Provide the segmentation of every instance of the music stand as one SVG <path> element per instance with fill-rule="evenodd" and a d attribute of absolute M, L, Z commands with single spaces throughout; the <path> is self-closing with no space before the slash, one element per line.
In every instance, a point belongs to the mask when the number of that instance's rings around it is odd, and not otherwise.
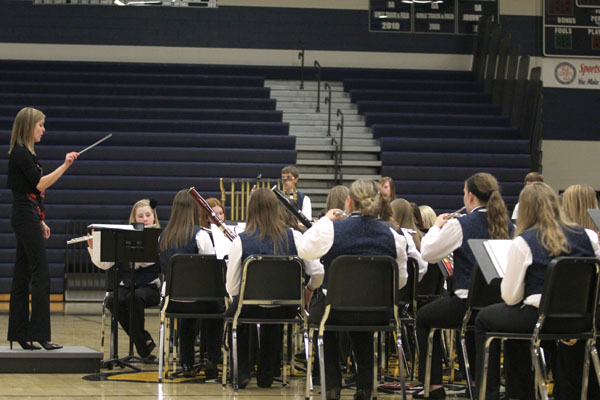
<path fill-rule="evenodd" d="M 476 262 L 480 269 L 488 285 L 491 281 L 498 278 L 503 278 L 503 277 L 495 266 L 488 251 L 483 243 L 490 241 L 489 239 L 469 239 L 468 244 L 472 251 L 475 258 Z"/>
<path fill-rule="evenodd" d="M 590 217 L 598 229 L 600 230 L 600 209 L 588 209 L 587 212 Z"/>
<path fill-rule="evenodd" d="M 113 309 L 111 321 L 111 327 L 112 335 L 110 359 L 103 362 L 103 367 L 111 369 L 113 366 L 128 367 L 140 372 L 140 369 L 127 363 L 133 356 L 132 352 L 133 348 L 130 335 L 130 355 L 122 360 L 118 358 L 118 313 L 119 263 L 124 262 L 131 263 L 132 280 L 130 290 L 135 292 L 133 274 L 135 262 L 158 262 L 158 238 L 162 230 L 154 228 L 144 229 L 143 224 L 127 225 L 110 225 L 94 224 L 87 227 L 92 229 L 101 231 L 101 238 L 100 261 L 114 263 L 115 271 L 113 282 Z M 134 328 L 131 323 L 133 307 L 133 296 L 130 296 L 131 300 L 130 307 L 130 330 Z"/>

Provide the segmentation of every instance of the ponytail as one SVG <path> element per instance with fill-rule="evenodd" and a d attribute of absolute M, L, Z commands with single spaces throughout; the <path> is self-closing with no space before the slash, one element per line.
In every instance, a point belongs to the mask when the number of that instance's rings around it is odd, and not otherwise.
<path fill-rule="evenodd" d="M 508 213 L 503 199 L 501 195 L 499 186 L 495 177 L 488 173 L 477 173 L 469 178 L 466 182 L 467 190 L 472 193 L 485 205 L 487 212 L 488 231 L 491 239 L 510 239 L 508 225 Z"/>

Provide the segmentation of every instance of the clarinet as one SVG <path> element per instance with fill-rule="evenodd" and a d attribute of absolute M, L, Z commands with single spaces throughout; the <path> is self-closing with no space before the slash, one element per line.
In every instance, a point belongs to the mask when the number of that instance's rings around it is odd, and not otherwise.
<path fill-rule="evenodd" d="M 211 223 L 216 224 L 219 228 L 230 241 L 232 241 L 238 236 L 230 230 L 226 225 L 223 220 L 218 217 L 214 211 L 202 196 L 198 193 L 194 187 L 191 187 L 188 192 L 199 204 L 206 212 Z"/>
<path fill-rule="evenodd" d="M 296 207 L 290 202 L 289 198 L 274 186 L 272 190 L 280 202 L 284 205 L 286 209 L 294 215 L 306 228 L 311 228 L 312 224 L 308 218 Z"/>

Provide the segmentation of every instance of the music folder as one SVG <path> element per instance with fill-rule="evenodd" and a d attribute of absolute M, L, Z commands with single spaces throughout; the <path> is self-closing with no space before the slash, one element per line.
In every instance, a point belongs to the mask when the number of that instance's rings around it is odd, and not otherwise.
<path fill-rule="evenodd" d="M 505 274 L 508 262 L 507 258 L 510 247 L 513 240 L 469 239 L 468 243 L 474 255 L 476 261 L 488 285 L 493 280 L 499 278 L 503 278 Z"/>
<path fill-rule="evenodd" d="M 587 212 L 590 217 L 598 229 L 600 230 L 600 209 L 588 209 Z"/>

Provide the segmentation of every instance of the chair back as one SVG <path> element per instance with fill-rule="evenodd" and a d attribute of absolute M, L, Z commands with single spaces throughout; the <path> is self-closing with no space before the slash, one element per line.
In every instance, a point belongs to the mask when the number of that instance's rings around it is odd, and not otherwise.
<path fill-rule="evenodd" d="M 494 279 L 488 285 L 479 266 L 475 264 L 472 271 L 471 280 L 471 285 L 469 290 L 468 307 L 473 311 L 478 311 L 487 306 L 501 302 L 502 302 L 500 287 L 501 283 L 501 279 Z"/>
<path fill-rule="evenodd" d="M 240 303 L 256 305 L 302 305 L 303 297 L 303 275 L 304 265 L 302 260 L 295 256 L 250 255 L 244 262 L 240 292 Z"/>
<path fill-rule="evenodd" d="M 395 259 L 388 256 L 355 256 L 343 255 L 334 259 L 329 269 L 328 286 L 326 300 L 326 305 L 331 305 L 332 310 L 364 312 L 393 310 L 395 302 L 395 297 L 398 286 L 398 267 Z"/>
<path fill-rule="evenodd" d="M 224 262 L 218 259 L 213 255 L 181 254 L 177 254 L 170 257 L 167 267 L 166 293 L 170 301 L 222 301 L 226 294 L 224 275 Z"/>
<path fill-rule="evenodd" d="M 416 297 L 420 304 L 425 304 L 434 299 L 441 297 L 444 283 L 446 277 L 442 272 L 442 268 L 445 269 L 445 265 L 439 265 L 443 262 L 441 262 L 428 264 L 427 271 L 420 282 L 417 282 Z"/>
<path fill-rule="evenodd" d="M 403 288 L 399 289 L 396 295 L 396 304 L 400 305 L 404 305 L 408 304 L 412 308 L 414 307 L 415 297 L 416 290 L 418 282 L 418 264 L 415 259 L 409 258 L 407 261 L 407 283 Z"/>
<path fill-rule="evenodd" d="M 547 318 L 586 318 L 592 323 L 598 301 L 598 274 L 600 261 L 591 257 L 558 257 L 551 261 L 546 272 L 541 300 L 539 309 L 539 313 Z"/>

